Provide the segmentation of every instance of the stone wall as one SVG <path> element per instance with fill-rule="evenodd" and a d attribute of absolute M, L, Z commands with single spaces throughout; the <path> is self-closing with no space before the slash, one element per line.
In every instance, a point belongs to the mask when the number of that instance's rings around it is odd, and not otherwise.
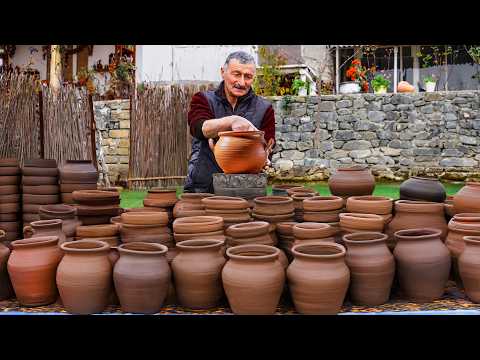
<path fill-rule="evenodd" d="M 269 173 L 271 178 L 294 180 L 324 180 L 328 178 L 331 169 L 350 164 L 367 164 L 376 176 L 397 181 L 416 174 L 430 174 L 453 180 L 463 180 L 469 177 L 480 177 L 478 166 L 480 159 L 480 92 L 475 91 L 375 95 L 371 94 L 329 95 L 310 97 L 271 97 L 276 116 L 276 144 Z"/>
<path fill-rule="evenodd" d="M 108 177 L 111 183 L 121 185 L 125 183 L 128 175 L 130 140 L 130 100 L 125 100 L 99 101 L 94 102 L 96 127 L 97 127 L 97 151 L 97 157 L 102 156 L 108 172 Z"/>

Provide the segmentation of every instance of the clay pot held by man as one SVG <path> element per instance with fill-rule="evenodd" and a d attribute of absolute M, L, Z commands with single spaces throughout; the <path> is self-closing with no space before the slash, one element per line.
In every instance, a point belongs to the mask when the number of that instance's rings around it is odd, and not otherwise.
<path fill-rule="evenodd" d="M 31 238 L 49 236 L 58 236 L 58 245 L 63 244 L 66 240 L 66 236 L 63 230 L 62 226 L 63 220 L 59 219 L 54 219 L 52 220 L 42 220 L 31 222 L 29 226 L 25 226 L 23 231 L 25 238 Z"/>
<path fill-rule="evenodd" d="M 480 212 L 480 182 L 466 182 L 465 186 L 462 187 L 453 197 L 453 201 L 454 209 L 455 213 L 469 213 Z"/>
<path fill-rule="evenodd" d="M 310 242 L 297 245 L 292 248 L 294 259 L 287 269 L 287 274 L 288 284 L 295 307 L 296 311 L 303 314 L 318 314 L 322 315 L 335 314 L 340 311 L 349 286 L 350 276 L 349 270 L 345 263 L 345 250 L 343 246 L 334 243 L 316 242 Z"/>
<path fill-rule="evenodd" d="M 359 232 L 342 236 L 347 249 L 345 260 L 350 270 L 350 296 L 353 303 L 366 306 L 375 306 L 380 305 L 388 301 L 395 271 L 395 263 L 394 258 L 391 253 L 386 244 L 387 235 L 376 232 Z"/>
<path fill-rule="evenodd" d="M 407 299 L 417 302 L 430 302 L 439 298 L 443 295 L 449 276 L 451 264 L 450 254 L 447 248 L 443 243 L 440 237 L 442 232 L 438 229 L 419 228 L 415 229 L 401 230 L 394 233 L 397 243 L 393 254 L 394 254 L 400 287 Z"/>
<path fill-rule="evenodd" d="M 110 246 L 103 242 L 91 240 L 80 240 L 62 244 L 61 247 L 65 254 L 62 260 L 58 266 L 56 280 L 59 291 L 64 307 L 69 313 L 80 314 L 88 314 L 99 313 L 103 311 L 107 305 L 112 286 L 112 266 L 108 256 L 109 254 Z"/>
<path fill-rule="evenodd" d="M 227 249 L 227 255 L 229 259 L 222 269 L 222 280 L 224 289 L 229 303 L 232 310 L 235 314 L 270 315 L 275 313 L 281 296 L 285 281 L 285 272 L 279 260 L 279 249 L 266 245 L 241 245 Z"/>
<path fill-rule="evenodd" d="M 466 294 L 470 300 L 476 303 L 480 303 L 480 236 L 465 236 L 463 239 L 465 243 L 465 248 L 458 258 L 458 270 L 463 283 Z"/>
<path fill-rule="evenodd" d="M 123 244 L 118 247 L 120 257 L 114 268 L 113 275 L 116 291 L 123 311 L 131 313 L 139 313 L 150 314 L 159 312 L 164 303 L 167 296 L 171 272 L 166 256 L 168 249 L 166 246 L 159 244 L 138 242 L 136 243 Z"/>
<path fill-rule="evenodd" d="M 0 230 L 0 301 L 10 299 L 14 294 L 11 282 L 9 277 L 7 268 L 7 264 L 11 251 L 7 246 L 2 243 L 5 233 L 3 230 Z"/>
<path fill-rule="evenodd" d="M 348 196 L 355 196 L 370 195 L 373 193 L 375 186 L 375 179 L 367 166 L 360 165 L 350 167 L 337 169 L 329 179 L 328 184 L 330 190 L 333 195 L 345 197 Z"/>
<path fill-rule="evenodd" d="M 266 163 L 267 157 L 266 145 L 263 131 L 225 131 L 218 133 L 219 139 L 215 145 L 210 144 L 211 149 L 220 168 L 227 174 L 236 174 L 259 173 Z"/>
<path fill-rule="evenodd" d="M 188 240 L 177 243 L 176 247 L 179 252 L 171 263 L 174 279 L 177 300 L 183 306 L 194 309 L 206 309 L 218 306 L 223 294 L 221 275 L 222 269 L 226 260 L 220 251 L 224 244 L 223 241 L 204 239 L 198 240 Z"/>
<path fill-rule="evenodd" d="M 400 193 L 400 199 L 403 200 L 423 201 L 436 202 L 444 202 L 446 196 L 446 192 L 444 187 L 438 179 L 434 178 L 429 178 L 413 176 L 408 179 L 401 184 L 399 189 Z"/>
<path fill-rule="evenodd" d="M 58 264 L 62 258 L 62 252 L 58 246 L 58 236 L 45 236 L 13 241 L 11 245 L 13 249 L 8 260 L 7 265 L 8 272 L 17 298 L 20 303 L 25 306 L 40 306 L 53 303 L 57 298 L 57 290 L 55 279 Z"/>

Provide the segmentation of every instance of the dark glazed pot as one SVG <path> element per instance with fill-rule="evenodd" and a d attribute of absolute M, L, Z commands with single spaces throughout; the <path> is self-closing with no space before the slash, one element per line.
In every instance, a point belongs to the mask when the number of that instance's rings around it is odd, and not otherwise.
<path fill-rule="evenodd" d="M 400 186 L 400 199 L 403 200 L 423 201 L 438 202 L 444 202 L 446 198 L 446 193 L 445 189 L 443 185 L 438 179 L 413 176 L 403 182 Z"/>
<path fill-rule="evenodd" d="M 120 255 L 120 259 L 116 262 L 113 273 L 115 288 L 123 311 L 131 313 L 137 313 L 152 314 L 160 311 L 167 297 L 171 275 L 171 271 L 166 256 L 168 248 L 161 244 L 137 242 L 137 243 L 122 244 L 118 248 Z"/>
<path fill-rule="evenodd" d="M 353 196 L 370 195 L 373 193 L 375 186 L 375 179 L 370 170 L 365 166 L 358 165 L 346 168 L 340 168 L 329 178 L 328 183 L 332 195 L 339 196 Z"/>
<path fill-rule="evenodd" d="M 394 250 L 394 254 L 400 287 L 407 299 L 417 302 L 430 302 L 439 298 L 443 295 L 449 276 L 451 264 L 450 252 L 440 239 L 441 231 L 436 229 L 421 228 L 397 231 L 394 235 L 398 242 Z"/>

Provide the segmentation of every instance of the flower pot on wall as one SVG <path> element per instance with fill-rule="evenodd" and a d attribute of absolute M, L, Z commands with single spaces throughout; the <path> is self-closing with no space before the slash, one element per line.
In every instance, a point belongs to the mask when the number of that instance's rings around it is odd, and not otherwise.
<path fill-rule="evenodd" d="M 387 87 L 383 86 L 384 87 L 379 87 L 375 89 L 374 88 L 374 93 L 377 94 L 386 94 L 387 92 Z"/>
<path fill-rule="evenodd" d="M 339 88 L 339 92 L 342 94 L 359 93 L 361 90 L 360 84 L 357 82 L 351 81 L 347 81 L 349 82 L 344 82 L 340 83 Z"/>

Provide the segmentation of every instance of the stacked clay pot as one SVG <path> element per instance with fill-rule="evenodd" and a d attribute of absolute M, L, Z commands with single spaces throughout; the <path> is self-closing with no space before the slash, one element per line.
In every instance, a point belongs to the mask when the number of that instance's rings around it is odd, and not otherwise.
<path fill-rule="evenodd" d="M 287 269 L 287 274 L 288 284 L 294 305 L 297 312 L 304 314 L 316 314 L 323 315 L 336 314 L 340 311 L 347 292 L 350 280 L 350 272 L 345 262 L 345 248 L 338 244 L 326 242 L 317 242 L 313 241 L 295 245 L 292 249 L 294 259 Z"/>
<path fill-rule="evenodd" d="M 279 260 L 279 256 L 280 250 L 272 246 L 255 244 L 255 245 L 248 244 L 231 247 L 227 249 L 228 260 L 223 267 L 221 275 L 224 290 L 232 311 L 236 314 L 263 315 L 271 315 L 275 313 L 285 284 L 285 272 Z"/>
<path fill-rule="evenodd" d="M 265 221 L 274 224 L 279 222 L 292 221 L 294 217 L 294 208 L 293 199 L 287 196 L 263 196 L 261 197 L 256 197 L 254 200 L 254 207 L 252 215 L 255 220 L 260 221 Z"/>
<path fill-rule="evenodd" d="M 30 222 L 40 220 L 38 212 L 41 205 L 56 204 L 60 203 L 60 192 L 58 182 L 58 170 L 56 160 L 46 159 L 33 159 L 31 160 L 25 160 L 22 170 L 22 180 L 23 192 L 22 196 L 23 208 L 23 219 L 24 225 L 28 225 Z"/>
<path fill-rule="evenodd" d="M 458 259 L 458 266 L 459 272 L 466 294 L 470 300 L 476 303 L 480 303 L 480 236 L 464 236 L 465 248 Z"/>
<path fill-rule="evenodd" d="M 335 223 L 339 223 L 339 215 L 343 210 L 344 202 L 342 198 L 337 196 L 312 196 L 314 197 L 305 198 L 303 201 L 303 220 L 307 222 Z"/>
<path fill-rule="evenodd" d="M 387 197 L 366 195 L 367 196 L 352 196 L 348 198 L 346 204 L 346 208 L 347 212 L 354 213 L 373 214 L 380 215 L 384 220 L 385 225 L 391 221 L 393 217 L 392 213 L 393 209 L 393 199 Z"/>
<path fill-rule="evenodd" d="M 443 295 L 450 272 L 451 261 L 450 252 L 441 239 L 441 230 L 425 228 L 418 228 L 416 229 L 401 230 L 394 233 L 397 243 L 393 253 L 395 258 L 399 284 L 403 294 L 406 299 L 417 302 L 430 302 L 439 298 Z"/>
<path fill-rule="evenodd" d="M 0 230 L 0 301 L 6 300 L 11 298 L 14 294 L 12 286 L 9 275 L 8 276 L 7 264 L 11 251 L 7 246 L 3 244 L 3 240 L 5 236 L 5 232 L 2 230 Z"/>
<path fill-rule="evenodd" d="M 118 192 L 97 190 L 75 190 L 72 194 L 78 218 L 84 225 L 109 224 L 111 218 L 119 215 L 121 210 L 119 206 L 120 202 L 120 195 Z"/>
<path fill-rule="evenodd" d="M 380 215 L 363 213 L 341 213 L 340 216 L 340 227 L 343 233 L 344 234 L 348 234 L 360 232 L 378 232 L 382 233 L 384 229 L 385 225 L 384 220 Z"/>
<path fill-rule="evenodd" d="M 125 243 L 138 242 L 160 243 L 170 249 L 174 247 L 173 237 L 170 228 L 168 227 L 169 219 L 166 212 L 126 212 L 121 215 L 121 223 L 120 227 L 121 241 Z"/>
<path fill-rule="evenodd" d="M 89 240 L 79 240 L 65 243 L 59 247 L 64 251 L 64 255 L 58 266 L 56 277 L 56 281 L 62 302 L 65 308 L 69 313 L 78 314 L 90 314 L 102 312 L 108 304 L 109 297 L 113 285 L 112 272 L 112 266 L 108 256 L 110 247 L 107 243 L 101 241 Z"/>
<path fill-rule="evenodd" d="M 278 240 L 277 246 L 284 251 L 290 263 L 293 259 L 290 249 L 293 247 L 293 243 L 295 242 L 295 238 L 293 232 L 293 226 L 300 223 L 293 221 L 288 222 L 281 222 L 276 224 L 276 232 Z"/>
<path fill-rule="evenodd" d="M 180 199 L 175 205 L 173 209 L 173 217 L 176 218 L 190 216 L 199 216 L 206 215 L 205 210 L 205 206 L 202 202 L 202 198 L 211 197 L 215 194 L 205 193 L 183 193 L 180 197 Z"/>
<path fill-rule="evenodd" d="M 124 312 L 149 314 L 158 313 L 161 309 L 166 300 L 170 284 L 171 272 L 166 256 L 168 248 L 162 244 L 138 242 L 121 244 L 118 248 L 120 256 L 113 269 L 113 278 L 115 287 L 121 307 Z"/>
<path fill-rule="evenodd" d="M 221 273 L 226 260 L 221 250 L 225 241 L 210 239 L 207 238 L 181 241 L 177 244 L 178 254 L 171 263 L 174 279 L 176 294 L 179 304 L 186 307 L 194 309 L 207 309 L 218 306 L 224 294 L 222 284 Z"/>
<path fill-rule="evenodd" d="M 273 185 L 272 188 L 272 195 L 277 196 L 289 196 L 288 192 L 286 191 L 292 188 L 298 187 L 298 185 L 290 184 L 279 184 L 277 185 Z"/>
<path fill-rule="evenodd" d="M 174 217 L 173 212 L 174 207 L 178 200 L 177 197 L 175 188 L 161 188 L 157 187 L 149 190 L 143 202 L 144 207 L 150 208 L 163 209 L 168 214 L 169 220 L 170 225 L 173 221 Z"/>
<path fill-rule="evenodd" d="M 303 222 L 304 220 L 303 216 L 304 212 L 303 205 L 303 201 L 304 199 L 316 196 L 318 194 L 315 192 L 303 191 L 300 191 L 296 192 L 292 192 L 290 196 L 292 197 L 294 206 L 294 221 L 299 222 Z"/>
<path fill-rule="evenodd" d="M 12 241 L 20 238 L 20 233 L 21 219 L 19 219 L 19 215 L 21 212 L 21 192 L 19 188 L 20 178 L 21 171 L 17 159 L 0 159 L 0 230 L 6 231 L 2 241 L 6 241 L 7 246 Z"/>
<path fill-rule="evenodd" d="M 175 219 L 173 223 L 174 238 L 176 243 L 187 240 L 205 238 L 210 239 L 225 240 L 224 231 L 224 221 L 222 217 L 218 216 L 194 216 L 190 217 L 184 217 Z"/>
<path fill-rule="evenodd" d="M 12 251 L 8 260 L 7 267 L 8 271 L 16 297 L 20 304 L 27 306 L 39 306 L 51 304 L 56 301 L 58 294 L 55 279 L 58 264 L 62 258 L 62 252 L 58 244 L 58 236 L 47 236 L 28 239 L 16 240 L 11 243 Z"/>
<path fill-rule="evenodd" d="M 59 167 L 59 178 L 61 197 L 61 202 L 65 204 L 73 204 L 74 202 L 72 195 L 73 191 L 80 190 L 97 190 L 98 172 L 91 160 L 67 160 L 63 165 Z"/>
<path fill-rule="evenodd" d="M 416 201 L 404 200 L 397 200 L 395 203 L 395 214 L 391 222 L 385 227 L 385 233 L 389 236 L 387 243 L 392 251 L 395 246 L 395 239 L 394 234 L 396 231 L 416 228 L 423 225 L 440 230 L 441 232 L 440 238 L 445 241 L 448 229 L 447 223 L 444 214 L 444 204 L 442 203 Z"/>
<path fill-rule="evenodd" d="M 82 225 L 76 227 L 76 235 L 75 240 L 93 240 L 106 242 L 109 246 L 113 247 L 117 247 L 121 242 L 119 234 L 119 226 L 112 224 L 100 224 L 96 225 Z"/>
<path fill-rule="evenodd" d="M 433 202 L 438 202 L 443 203 L 446 198 L 446 192 L 444 187 L 438 179 L 434 178 L 428 178 L 424 177 L 412 176 L 401 184 L 399 189 L 400 195 L 400 200 L 426 201 Z"/>
<path fill-rule="evenodd" d="M 465 186 L 462 187 L 453 197 L 454 213 L 465 213 L 480 212 L 480 182 L 466 182 Z"/>
<path fill-rule="evenodd" d="M 219 196 L 205 197 L 201 200 L 205 207 L 205 211 L 208 216 L 222 217 L 224 222 L 224 229 L 228 228 L 228 226 L 235 224 L 248 222 L 252 220 L 250 213 L 250 207 L 248 201 L 239 197 Z"/>
<path fill-rule="evenodd" d="M 344 168 L 338 168 L 329 179 L 328 184 L 331 194 L 336 196 L 340 196 L 345 199 L 350 196 L 355 196 L 370 195 L 373 193 L 375 186 L 375 179 L 368 167 L 363 165 L 355 165 L 355 166 Z"/>
<path fill-rule="evenodd" d="M 344 235 L 343 240 L 347 249 L 345 260 L 350 272 L 350 285 L 349 292 L 351 301 L 355 304 L 366 306 L 377 306 L 387 302 L 389 298 L 395 271 L 395 261 L 386 243 L 388 235 L 376 232 L 359 232 L 351 234 Z"/>
<path fill-rule="evenodd" d="M 53 219 L 51 220 L 40 220 L 31 222 L 30 225 L 25 226 L 23 230 L 24 235 L 25 239 L 42 237 L 51 236 L 58 237 L 58 245 L 63 244 L 66 240 L 66 236 L 63 230 L 62 223 L 64 222 L 60 219 Z"/>
<path fill-rule="evenodd" d="M 261 244 L 273 246 L 277 245 L 274 241 L 270 235 L 270 224 L 265 221 L 252 221 L 252 222 L 233 225 L 229 226 L 226 231 L 227 239 L 227 246 L 235 246 L 247 244 Z"/>
<path fill-rule="evenodd" d="M 338 231 L 338 229 L 329 225 L 330 224 L 311 222 L 303 222 L 292 226 L 294 241 L 292 247 L 298 244 L 309 242 L 328 242 L 335 243 L 335 236 Z"/>
<path fill-rule="evenodd" d="M 76 235 L 76 227 L 82 225 L 81 221 L 77 219 L 76 212 L 76 208 L 72 206 L 63 204 L 56 204 L 54 205 L 42 205 L 39 209 L 39 216 L 41 220 L 51 220 L 58 219 L 62 220 L 62 230 L 66 237 L 66 241 L 73 241 Z"/>

